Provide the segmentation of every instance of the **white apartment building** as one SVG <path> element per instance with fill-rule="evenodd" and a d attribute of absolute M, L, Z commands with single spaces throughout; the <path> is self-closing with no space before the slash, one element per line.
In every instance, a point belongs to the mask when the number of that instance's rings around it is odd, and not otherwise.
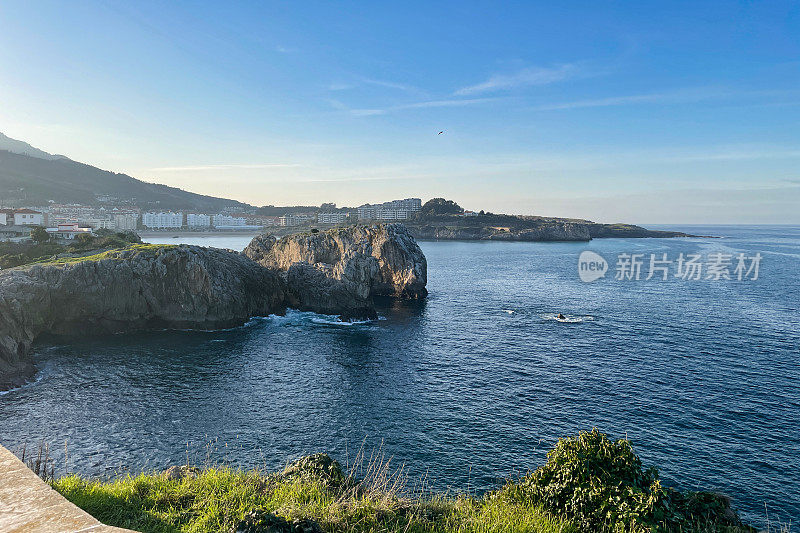
<path fill-rule="evenodd" d="M 317 216 L 312 213 L 292 213 L 279 217 L 278 221 L 278 225 L 283 226 L 298 226 L 312 223 L 317 220 Z"/>
<path fill-rule="evenodd" d="M 300 220 L 298 216 L 292 215 L 285 215 L 278 218 L 279 226 L 287 227 L 291 227 L 301 225 L 303 221 Z"/>
<path fill-rule="evenodd" d="M 419 211 L 421 208 L 421 199 L 417 198 L 409 198 L 401 200 L 394 200 L 380 204 L 384 209 L 405 210 L 410 212 Z"/>
<path fill-rule="evenodd" d="M 138 228 L 139 214 L 134 211 L 129 212 L 118 212 L 113 214 L 114 228 L 117 231 L 134 231 Z"/>
<path fill-rule="evenodd" d="M 20 226 L 33 225 L 44 226 L 44 213 L 28 209 L 18 209 L 13 212 L 14 221 L 14 225 Z"/>
<path fill-rule="evenodd" d="M 361 220 L 404 220 L 408 218 L 410 214 L 421 209 L 421 199 L 417 198 L 409 198 L 401 200 L 396 200 L 385 202 L 381 204 L 364 204 L 358 208 L 358 218 Z"/>
<path fill-rule="evenodd" d="M 103 229 L 116 230 L 116 223 L 112 218 L 108 217 L 103 217 L 101 218 L 83 218 L 77 221 L 80 226 L 90 228 L 94 230 Z"/>
<path fill-rule="evenodd" d="M 408 218 L 410 211 L 406 209 L 401 209 L 385 208 L 381 205 L 366 205 L 358 208 L 358 218 L 361 220 L 404 220 Z"/>
<path fill-rule="evenodd" d="M 145 227 L 149 229 L 168 229 L 181 228 L 183 225 L 183 213 L 181 212 L 176 213 L 172 212 L 161 212 L 157 213 L 153 212 L 143 213 L 142 222 Z"/>
<path fill-rule="evenodd" d="M 235 217 L 230 215 L 218 214 L 213 216 L 213 224 L 215 227 L 219 227 L 223 226 L 227 227 L 236 226 L 246 226 L 246 219 L 243 217 Z"/>
<path fill-rule="evenodd" d="M 340 213 L 336 212 L 328 213 L 321 213 L 323 212 L 317 214 L 317 222 L 321 224 L 341 224 L 346 222 L 348 218 L 348 213 Z"/>
<path fill-rule="evenodd" d="M 205 214 L 201 214 L 189 213 L 187 216 L 187 226 L 190 228 L 207 228 L 211 226 L 211 216 Z"/>

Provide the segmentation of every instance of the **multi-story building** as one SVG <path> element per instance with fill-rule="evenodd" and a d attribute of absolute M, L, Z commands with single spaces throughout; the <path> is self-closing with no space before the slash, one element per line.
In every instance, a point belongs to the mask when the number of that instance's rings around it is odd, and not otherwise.
<path fill-rule="evenodd" d="M 247 223 L 250 225 L 266 227 L 269 226 L 280 226 L 280 217 L 276 216 L 254 215 L 247 215 Z"/>
<path fill-rule="evenodd" d="M 14 214 L 13 210 L 9 209 L 0 209 L 0 225 L 13 225 L 14 221 Z"/>
<path fill-rule="evenodd" d="M 291 227 L 303 225 L 311 223 L 317 220 L 316 215 L 308 213 L 290 213 L 292 214 L 287 214 L 278 218 L 278 225 Z"/>
<path fill-rule="evenodd" d="M 55 204 L 48 208 L 50 218 L 54 219 L 71 220 L 76 221 L 80 219 L 93 218 L 97 218 L 106 214 L 106 209 L 78 204 Z"/>
<path fill-rule="evenodd" d="M 211 226 L 211 216 L 205 214 L 201 214 L 189 213 L 186 218 L 186 225 L 190 228 L 207 228 Z"/>
<path fill-rule="evenodd" d="M 381 205 L 367 205 L 358 208 L 358 216 L 360 220 L 404 220 L 408 218 L 410 211 L 406 209 L 385 208 Z"/>
<path fill-rule="evenodd" d="M 300 218 L 295 215 L 287 214 L 279 217 L 279 226 L 290 227 L 299 226 L 302 222 Z"/>
<path fill-rule="evenodd" d="M 109 216 L 98 218 L 82 218 L 76 222 L 82 227 L 86 227 L 90 228 L 94 230 L 103 229 L 116 230 L 116 224 L 114 220 Z"/>
<path fill-rule="evenodd" d="M 183 213 L 181 212 L 176 213 L 172 212 L 148 212 L 143 214 L 142 218 L 142 222 L 145 227 L 149 229 L 168 229 L 181 228 L 183 225 Z"/>
<path fill-rule="evenodd" d="M 214 227 L 227 227 L 246 226 L 246 219 L 243 217 L 237 217 L 229 215 L 219 214 L 213 216 L 213 223 Z"/>
<path fill-rule="evenodd" d="M 135 231 L 138 227 L 139 217 L 139 213 L 135 211 L 124 211 L 115 209 L 112 213 L 112 217 L 114 222 L 114 229 L 119 232 L 128 231 Z"/>
<path fill-rule="evenodd" d="M 76 204 L 58 204 L 49 206 L 47 223 L 49 227 L 56 227 L 60 224 L 77 224 L 81 227 L 89 227 L 93 229 L 106 229 L 118 231 L 133 231 L 138 228 L 140 213 L 139 208 L 129 207 L 123 208 L 115 207 L 111 209 L 104 207 L 95 207 Z"/>
<path fill-rule="evenodd" d="M 379 204 L 364 204 L 358 208 L 358 218 L 361 220 L 404 220 L 408 218 L 410 214 L 421 209 L 421 199 L 417 198 L 409 198 L 407 199 L 390 201 Z"/>
<path fill-rule="evenodd" d="M 405 210 L 411 212 L 417 211 L 421 209 L 421 199 L 417 198 L 408 198 L 401 200 L 395 200 L 387 202 L 380 204 L 384 209 Z"/>
<path fill-rule="evenodd" d="M 320 212 L 317 216 L 317 222 L 321 224 L 342 224 L 346 222 L 348 218 L 349 214 L 348 213 L 330 212 Z"/>
<path fill-rule="evenodd" d="M 44 225 L 44 214 L 41 212 L 28 209 L 18 209 L 13 211 L 14 225 L 21 226 L 27 226 L 36 225 L 40 226 Z"/>

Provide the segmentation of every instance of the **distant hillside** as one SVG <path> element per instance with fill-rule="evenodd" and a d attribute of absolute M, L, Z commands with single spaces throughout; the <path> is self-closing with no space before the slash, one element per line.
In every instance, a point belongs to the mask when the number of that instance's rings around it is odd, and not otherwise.
<path fill-rule="evenodd" d="M 67 159 L 65 156 L 50 154 L 34 147 L 29 144 L 22 141 L 10 138 L 1 133 L 0 134 L 0 150 L 3 150 L 19 154 L 29 155 L 30 156 L 48 160 Z"/>
<path fill-rule="evenodd" d="M 0 134 L 0 204 L 15 205 L 44 205 L 49 202 L 95 204 L 97 196 L 110 196 L 149 209 L 195 210 L 209 212 L 218 211 L 226 207 L 247 208 L 252 206 L 232 200 L 198 194 L 163 185 L 147 183 L 126 175 L 102 170 L 92 166 L 73 161 L 65 157 L 52 155 Z"/>

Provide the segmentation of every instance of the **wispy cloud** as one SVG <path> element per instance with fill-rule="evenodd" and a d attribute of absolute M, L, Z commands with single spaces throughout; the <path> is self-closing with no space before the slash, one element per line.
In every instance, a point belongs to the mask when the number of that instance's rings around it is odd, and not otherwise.
<path fill-rule="evenodd" d="M 331 91 L 340 91 L 347 90 L 351 89 L 355 87 L 355 85 L 348 83 L 334 82 L 336 83 L 332 83 L 327 87 Z"/>
<path fill-rule="evenodd" d="M 369 78 L 361 78 L 361 81 L 366 84 L 381 87 L 387 88 L 394 89 L 406 92 L 421 92 L 420 89 L 411 85 L 402 83 L 377 79 Z"/>
<path fill-rule="evenodd" d="M 342 107 L 341 101 L 333 105 L 338 109 L 345 110 L 355 116 L 367 116 L 382 115 L 403 110 L 429 108 L 458 107 L 472 106 L 501 100 L 498 98 L 473 98 L 471 99 L 453 99 L 431 100 L 380 108 L 349 109 L 351 108 Z"/>
<path fill-rule="evenodd" d="M 673 161 L 685 162 L 704 161 L 738 161 L 768 159 L 796 159 L 800 158 L 800 149 L 772 148 L 768 147 L 760 148 L 757 147 L 752 149 L 744 148 L 734 148 L 712 152 L 679 156 L 669 159 Z"/>
<path fill-rule="evenodd" d="M 345 82 L 341 81 L 329 84 L 328 89 L 332 91 L 342 91 L 355 89 L 360 85 L 368 85 L 411 93 L 422 94 L 424 91 L 412 85 L 393 81 L 364 77 L 358 77 L 353 80 Z"/>
<path fill-rule="evenodd" d="M 629 95 L 625 96 L 583 100 L 542 105 L 535 108 L 537 110 L 563 110 L 584 108 L 617 106 L 629 104 L 646 103 L 666 103 L 678 101 L 686 101 L 685 97 L 679 97 L 675 94 L 663 93 L 657 93 L 655 94 Z M 699 98 L 695 97 L 691 100 L 696 100 Z"/>
<path fill-rule="evenodd" d="M 159 167 L 147 169 L 147 171 L 158 172 L 174 172 L 197 171 L 211 171 L 218 170 L 241 169 L 258 169 L 281 168 L 289 168 L 302 166 L 300 164 L 286 163 L 279 163 L 275 164 L 226 164 L 204 165 L 177 166 L 165 167 Z"/>
<path fill-rule="evenodd" d="M 586 76 L 589 72 L 575 64 L 570 63 L 551 67 L 529 67 L 510 74 L 494 74 L 484 82 L 459 89 L 453 94 L 462 96 L 506 90 L 530 86 L 546 85 L 572 78 Z"/>
<path fill-rule="evenodd" d="M 535 106 L 534 110 L 565 110 L 585 108 L 619 106 L 633 104 L 644 104 L 648 103 L 661 104 L 686 103 L 697 102 L 709 100 L 753 97 L 776 96 L 786 92 L 770 91 L 740 91 L 721 88 L 707 87 L 685 88 L 664 92 L 580 100 Z"/>
<path fill-rule="evenodd" d="M 318 178 L 295 180 L 294 183 L 334 183 L 357 182 L 382 181 L 394 181 L 398 180 L 421 179 L 420 177 L 412 177 L 404 175 L 400 175 L 396 176 L 372 177 L 357 177 L 335 178 Z"/>

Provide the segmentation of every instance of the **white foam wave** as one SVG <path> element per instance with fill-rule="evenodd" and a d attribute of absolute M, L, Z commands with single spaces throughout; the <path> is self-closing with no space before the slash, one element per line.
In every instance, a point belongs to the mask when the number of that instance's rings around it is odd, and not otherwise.
<path fill-rule="evenodd" d="M 594 317 L 589 315 L 580 316 L 572 315 L 563 315 L 563 318 L 559 318 L 559 314 L 555 313 L 547 313 L 540 316 L 545 320 L 554 320 L 563 323 L 581 323 L 594 320 Z"/>
<path fill-rule="evenodd" d="M 25 388 L 33 386 L 39 383 L 43 378 L 47 369 L 46 367 L 44 368 L 36 370 L 35 378 L 33 380 L 25 382 L 24 384 L 18 387 L 13 388 L 2 391 L 0 391 L 0 397 L 15 391 L 18 391 Z"/>

